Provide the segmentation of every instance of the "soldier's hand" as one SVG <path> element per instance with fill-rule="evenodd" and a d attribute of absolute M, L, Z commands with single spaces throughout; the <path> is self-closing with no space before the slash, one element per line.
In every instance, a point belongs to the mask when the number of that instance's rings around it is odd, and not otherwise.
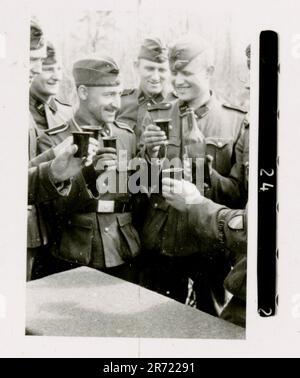
<path fill-rule="evenodd" d="M 65 181 L 79 173 L 81 169 L 82 165 L 82 158 L 75 158 L 74 155 L 77 151 L 78 147 L 73 144 L 67 146 L 60 150 L 59 154 L 54 158 L 50 166 L 50 173 L 55 184 L 56 183 L 60 183 Z"/>
<path fill-rule="evenodd" d="M 95 169 L 98 170 L 112 169 L 116 169 L 117 165 L 117 153 L 116 149 L 107 147 L 106 148 L 102 147 L 98 147 L 96 155 L 95 154 L 94 158 Z"/>
<path fill-rule="evenodd" d="M 91 165 L 93 162 L 99 148 L 99 142 L 94 138 L 90 137 L 89 139 L 88 154 L 88 155 L 84 161 L 84 165 L 87 166 Z"/>
<path fill-rule="evenodd" d="M 54 153 L 55 157 L 59 155 L 60 155 L 61 152 L 65 151 L 65 149 L 73 144 L 73 136 L 69 136 L 59 144 L 53 148 Z"/>
<path fill-rule="evenodd" d="M 204 197 L 200 193 L 195 185 L 188 181 L 184 180 L 177 180 L 169 178 L 162 178 L 162 193 L 167 202 L 173 207 L 180 211 L 185 211 L 189 205 L 194 204 L 198 204 L 202 202 Z"/>
<path fill-rule="evenodd" d="M 168 144 L 167 143 L 167 138 L 165 132 L 161 130 L 158 126 L 152 125 L 148 125 L 143 133 L 141 137 L 146 147 L 148 156 L 151 158 L 155 158 L 158 156 L 158 152 L 160 148 L 160 146 Z"/>

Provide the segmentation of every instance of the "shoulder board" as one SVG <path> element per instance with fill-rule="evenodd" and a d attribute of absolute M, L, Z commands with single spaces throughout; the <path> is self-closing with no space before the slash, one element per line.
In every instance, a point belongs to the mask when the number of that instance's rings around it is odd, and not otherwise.
<path fill-rule="evenodd" d="M 121 94 L 121 96 L 126 96 L 134 93 L 135 91 L 135 89 L 124 89 Z"/>
<path fill-rule="evenodd" d="M 69 128 L 70 125 L 68 123 L 64 123 L 55 127 L 45 131 L 46 134 L 49 135 L 55 135 L 61 133 L 65 131 Z"/>
<path fill-rule="evenodd" d="M 226 108 L 227 108 L 239 111 L 245 114 L 248 112 L 247 109 L 241 106 L 235 105 L 233 105 L 229 103 L 222 103 L 222 105 Z"/>
<path fill-rule="evenodd" d="M 55 98 L 55 101 L 62 105 L 70 107 L 71 107 L 73 106 L 69 103 L 64 102 L 60 100 L 57 98 Z"/>
<path fill-rule="evenodd" d="M 115 122 L 115 125 L 122 129 L 124 129 L 132 133 L 134 133 L 133 129 L 127 124 L 118 120 L 118 121 Z"/>

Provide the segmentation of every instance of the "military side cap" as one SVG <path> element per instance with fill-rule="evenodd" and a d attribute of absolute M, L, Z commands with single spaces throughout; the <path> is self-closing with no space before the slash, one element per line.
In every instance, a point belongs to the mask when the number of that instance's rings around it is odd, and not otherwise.
<path fill-rule="evenodd" d="M 56 64 L 57 62 L 57 58 L 56 51 L 53 44 L 51 42 L 47 41 L 47 54 L 46 58 L 43 59 L 43 65 L 49 65 Z"/>
<path fill-rule="evenodd" d="M 170 47 L 169 52 L 169 61 L 171 70 L 178 70 L 182 69 L 197 57 L 203 55 L 203 61 L 208 65 L 213 65 L 213 56 L 212 49 L 208 42 L 203 39 L 204 38 L 198 37 L 184 36 L 179 39 Z"/>
<path fill-rule="evenodd" d="M 31 18 L 30 29 L 30 49 L 31 51 L 35 50 L 39 50 L 45 47 L 45 40 L 43 34 L 42 28 L 41 27 L 36 20 L 32 19 Z"/>
<path fill-rule="evenodd" d="M 160 63 L 167 61 L 168 57 L 168 50 L 166 45 L 158 38 L 146 38 L 143 42 L 140 49 L 138 57 L 140 59 L 144 59 L 155 62 Z"/>
<path fill-rule="evenodd" d="M 106 86 L 116 86 L 120 84 L 119 68 L 116 62 L 110 57 L 102 57 L 98 58 L 89 58 L 80 60 L 76 62 L 73 66 L 73 74 L 75 81 L 76 85 L 84 85 L 89 87 Z"/>

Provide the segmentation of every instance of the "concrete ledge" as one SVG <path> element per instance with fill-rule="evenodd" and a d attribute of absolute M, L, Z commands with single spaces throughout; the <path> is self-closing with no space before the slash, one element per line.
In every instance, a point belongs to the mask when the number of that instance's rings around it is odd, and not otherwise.
<path fill-rule="evenodd" d="M 216 318 L 151 291 L 87 267 L 82 267 L 27 283 L 26 314 L 26 330 L 28 335 L 61 336 L 118 337 L 163 338 L 198 338 L 221 339 L 245 339 L 245 330 L 222 320 Z"/>

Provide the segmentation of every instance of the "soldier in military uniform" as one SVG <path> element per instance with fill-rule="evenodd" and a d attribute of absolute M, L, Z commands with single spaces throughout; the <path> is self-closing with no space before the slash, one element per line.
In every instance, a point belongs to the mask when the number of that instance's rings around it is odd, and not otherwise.
<path fill-rule="evenodd" d="M 36 207 L 33 203 L 28 209 L 27 215 L 27 280 L 31 280 L 32 268 L 35 257 L 43 243 L 43 234 L 46 235 L 45 227 L 39 227 L 39 218 Z M 30 86 L 35 77 L 41 73 L 42 67 L 42 58 L 46 57 L 45 41 L 41 27 L 36 20 L 31 20 L 30 27 L 30 61 L 29 82 Z M 36 150 L 36 137 L 33 120 L 30 117 L 29 124 L 29 160 L 34 157 L 34 154 Z M 33 182 L 38 173 L 29 170 L 28 174 L 29 176 L 29 183 Z"/>
<path fill-rule="evenodd" d="M 49 242 L 47 227 L 41 212 L 39 204 L 50 200 L 59 196 L 65 196 L 69 193 L 71 186 L 70 178 L 81 170 L 82 160 L 72 156 L 76 153 L 77 148 L 70 139 L 52 149 L 47 150 L 42 154 L 38 156 L 37 145 L 37 125 L 34 120 L 32 114 L 30 114 L 29 125 L 29 157 L 28 180 L 27 243 L 27 280 L 31 280 L 33 277 L 38 278 L 35 267 L 39 259 L 47 254 Z M 41 27 L 37 21 L 31 19 L 30 58 L 30 65 L 29 84 L 31 85 L 34 80 L 42 71 L 42 61 L 46 56 L 46 45 Z M 94 148 L 91 143 L 90 153 L 89 158 L 91 159 Z"/>
<path fill-rule="evenodd" d="M 212 47 L 204 40 L 200 38 L 191 39 L 184 37 L 179 40 L 170 48 L 169 57 L 173 85 L 178 95 L 179 99 L 172 104 L 171 110 L 167 111 L 166 117 L 171 119 L 171 126 L 166 152 L 166 156 L 169 160 L 175 157 L 183 158 L 183 153 L 185 149 L 183 135 L 188 134 L 191 119 L 187 114 L 193 114 L 192 121 L 196 123 L 206 142 L 206 153 L 213 157 L 211 179 L 210 198 L 222 204 L 224 194 L 233 195 L 231 185 L 221 191 L 215 191 L 215 181 L 219 180 L 219 176 L 228 176 L 235 161 L 234 149 L 244 124 L 245 111 L 217 99 L 210 89 L 210 79 L 214 70 Z M 150 205 L 141 238 L 143 242 L 143 248 L 147 253 L 148 257 L 142 277 L 142 284 L 149 288 L 170 296 L 182 302 L 186 299 L 188 278 L 192 278 L 195 283 L 195 288 L 197 295 L 197 307 L 216 316 L 215 302 L 223 305 L 225 300 L 223 286 L 223 281 L 230 268 L 226 260 L 221 256 L 201 254 L 201 243 L 190 234 L 187 214 L 181 213 L 169 206 L 160 194 L 152 194 L 150 198 Z M 143 151 L 148 160 L 159 157 L 161 146 L 166 146 L 166 136 L 158 127 L 151 124 L 151 119 L 146 117 L 142 138 L 145 144 Z M 163 166 L 168 161 L 164 159 Z M 210 247 L 214 251 L 214 244 Z"/>
<path fill-rule="evenodd" d="M 230 263 L 232 268 L 228 274 L 224 281 L 224 286 L 233 296 L 220 314 L 220 317 L 240 326 L 245 327 L 246 323 L 246 289 L 247 255 L 247 209 L 242 209 L 234 210 L 214 202 L 202 196 L 195 186 L 191 183 L 186 181 L 178 181 L 167 178 L 162 179 L 162 192 L 168 204 L 180 211 L 188 213 L 190 232 L 196 235 L 201 242 L 201 253 L 222 253 Z M 241 135 L 238 142 L 240 154 L 237 163 L 246 168 L 243 170 L 236 169 L 238 181 L 244 185 L 244 192 L 248 191 L 249 146 L 249 126 L 247 126 Z M 215 245 L 213 251 L 211 245 Z"/>
<path fill-rule="evenodd" d="M 43 59 L 42 66 L 42 72 L 34 78 L 30 88 L 30 111 L 35 122 L 37 133 L 54 127 L 70 119 L 73 113 L 71 105 L 62 102 L 57 97 L 62 76 L 61 69 L 61 65 L 57 57 L 56 50 L 51 42 L 47 41 L 47 55 L 45 59 Z"/>
<path fill-rule="evenodd" d="M 224 283 L 225 287 L 233 296 L 221 314 L 222 318 L 241 326 L 245 326 L 246 298 L 246 265 L 247 243 L 247 210 L 233 210 L 221 205 L 217 204 L 201 195 L 195 185 L 187 181 L 180 181 L 167 178 L 162 179 L 163 187 L 163 194 L 169 204 L 178 210 L 187 213 L 189 218 L 190 232 L 197 236 L 201 242 L 202 253 L 212 253 L 211 245 L 214 245 L 214 253 L 218 254 L 221 253 L 228 259 L 233 268 L 225 279 Z"/>
<path fill-rule="evenodd" d="M 140 139 L 142 122 L 149 106 L 166 101 L 168 102 L 176 99 L 175 94 L 169 90 L 169 81 L 170 73 L 168 63 L 168 51 L 166 45 L 158 38 L 146 38 L 143 42 L 140 49 L 137 61 L 134 63 L 135 69 L 140 81 L 138 89 L 125 89 L 122 94 L 121 108 L 118 114 L 118 119 L 128 124 L 136 133 L 138 144 Z"/>
<path fill-rule="evenodd" d="M 120 106 L 120 100 L 121 90 L 118 64 L 110 57 L 83 59 L 73 65 L 73 73 L 79 99 L 79 107 L 72 119 L 64 124 L 46 131 L 38 140 L 42 151 L 61 142 L 73 131 L 82 131 L 81 126 L 91 125 L 100 127 L 99 146 L 94 164 L 73 179 L 72 190 L 67 198 L 58 198 L 53 204 L 52 228 L 56 238 L 53 248 L 54 255 L 61 259 L 77 265 L 83 265 L 102 270 L 108 273 L 133 282 L 137 281 L 135 258 L 140 253 L 140 242 L 139 237 L 132 223 L 131 205 L 129 193 L 121 193 L 103 180 L 103 175 L 114 174 L 118 183 L 120 172 L 117 168 L 117 155 L 126 152 L 128 160 L 134 157 L 136 152 L 136 139 L 133 130 L 125 124 L 115 120 L 116 113 Z M 117 140 L 117 151 L 113 148 L 103 148 L 102 144 L 104 136 L 115 136 Z M 102 190 L 104 184 L 107 190 Z"/>

